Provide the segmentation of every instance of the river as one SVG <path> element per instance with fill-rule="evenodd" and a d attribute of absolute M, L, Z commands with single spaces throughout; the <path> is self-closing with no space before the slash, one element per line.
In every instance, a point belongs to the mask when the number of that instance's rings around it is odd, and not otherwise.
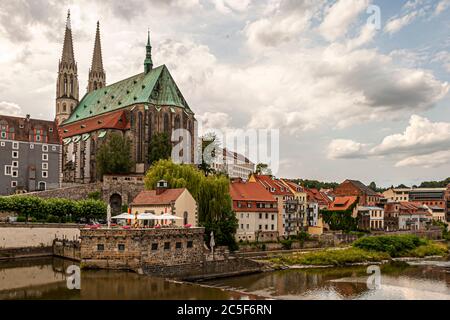
<path fill-rule="evenodd" d="M 0 299 L 178 299 L 182 300 L 197 299 L 368 299 L 415 299 L 419 300 L 430 299 L 441 299 L 450 300 L 450 261 L 422 261 L 414 263 L 395 262 L 381 266 L 381 286 L 370 290 L 367 285 L 367 267 L 361 266 L 357 267 L 287 270 L 263 273 L 231 278 L 220 279 L 198 283 L 181 283 L 125 272 L 98 270 L 81 270 L 81 290 L 69 290 L 66 284 L 65 271 L 73 262 L 56 258 L 41 258 L 37 259 L 0 262 Z"/>

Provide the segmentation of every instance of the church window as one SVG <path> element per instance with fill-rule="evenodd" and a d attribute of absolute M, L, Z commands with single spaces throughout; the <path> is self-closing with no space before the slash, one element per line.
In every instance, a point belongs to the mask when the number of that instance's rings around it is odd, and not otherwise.
<path fill-rule="evenodd" d="M 138 121 L 137 125 L 138 133 L 137 152 L 138 152 L 137 157 L 138 162 L 143 162 L 143 149 L 144 131 L 143 114 L 140 112 L 139 111 L 138 117 Z"/>
<path fill-rule="evenodd" d="M 150 142 L 152 135 L 152 128 L 153 114 L 151 111 L 148 116 L 148 138 L 150 139 L 148 139 Z"/>
<path fill-rule="evenodd" d="M 64 95 L 67 95 L 68 87 L 68 83 L 67 76 L 68 75 L 64 74 Z"/>
<path fill-rule="evenodd" d="M 63 112 L 66 112 L 67 110 L 66 104 L 63 104 Z"/>
<path fill-rule="evenodd" d="M 71 75 L 70 82 L 70 96 L 74 96 L 74 80 L 73 75 Z"/>
<path fill-rule="evenodd" d="M 164 115 L 164 132 L 168 133 L 169 135 L 170 131 L 170 127 L 169 116 L 166 112 Z"/>
<path fill-rule="evenodd" d="M 94 81 L 94 90 L 97 90 L 97 83 L 98 82 Z"/>
<path fill-rule="evenodd" d="M 180 116 L 178 115 L 176 115 L 175 120 L 175 129 L 179 129 L 180 127 L 181 122 L 180 121 Z"/>

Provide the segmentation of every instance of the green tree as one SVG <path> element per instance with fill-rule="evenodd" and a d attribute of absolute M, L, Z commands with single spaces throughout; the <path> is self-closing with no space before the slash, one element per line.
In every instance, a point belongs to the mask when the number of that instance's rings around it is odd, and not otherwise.
<path fill-rule="evenodd" d="M 234 237 L 238 224 L 234 213 L 232 210 L 232 203 L 229 191 L 229 180 L 224 176 L 211 175 L 207 176 L 200 170 L 191 165 L 185 164 L 175 164 L 169 160 L 160 160 L 152 165 L 146 174 L 145 181 L 145 185 L 146 189 L 154 189 L 158 181 L 162 179 L 166 181 L 171 188 L 179 188 L 184 187 L 188 189 L 198 204 L 198 213 L 200 225 L 205 227 L 207 242 L 209 244 L 209 236 L 211 231 L 214 231 L 215 236 L 215 240 L 218 245 L 228 245 L 231 250 L 237 249 Z"/>
<path fill-rule="evenodd" d="M 271 175 L 272 173 L 270 168 L 269 168 L 268 164 L 262 163 L 258 163 L 256 166 L 255 173 L 258 175 Z"/>
<path fill-rule="evenodd" d="M 119 133 L 114 132 L 109 134 L 106 142 L 101 145 L 98 151 L 96 156 L 97 172 L 100 178 L 101 177 L 106 174 L 125 174 L 129 173 L 132 165 L 131 156 L 131 144 L 130 140 L 124 137 Z"/>
<path fill-rule="evenodd" d="M 167 133 L 163 132 L 164 133 L 157 133 L 152 136 L 149 147 L 149 164 L 152 164 L 157 161 L 161 159 L 170 159 L 172 150 L 172 145 L 169 137 Z"/>
<path fill-rule="evenodd" d="M 374 191 L 376 192 L 377 191 L 377 187 L 375 182 L 373 180 L 369 185 L 368 187 Z"/>

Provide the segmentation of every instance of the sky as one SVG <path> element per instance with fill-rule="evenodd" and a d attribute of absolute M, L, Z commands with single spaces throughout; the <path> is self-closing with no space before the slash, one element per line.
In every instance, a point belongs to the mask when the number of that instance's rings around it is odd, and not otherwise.
<path fill-rule="evenodd" d="M 97 20 L 100 24 L 103 59 L 108 85 L 142 71 L 148 28 L 150 32 L 154 65 L 166 65 L 202 126 L 202 133 L 217 130 L 232 132 L 239 130 L 266 129 L 279 130 L 279 166 L 275 173 L 278 177 L 315 179 L 340 182 L 346 179 L 357 179 L 367 184 L 374 180 L 378 186 L 419 183 L 428 180 L 442 180 L 450 175 L 450 0 L 336 0 L 106 0 L 54 1 L 32 0 L 2 0 L 0 4 L 0 114 L 17 115 L 31 114 L 33 118 L 54 119 L 57 69 L 62 49 L 67 10 L 71 11 L 71 22 L 80 86 L 80 97 L 84 95 L 91 61 Z"/>

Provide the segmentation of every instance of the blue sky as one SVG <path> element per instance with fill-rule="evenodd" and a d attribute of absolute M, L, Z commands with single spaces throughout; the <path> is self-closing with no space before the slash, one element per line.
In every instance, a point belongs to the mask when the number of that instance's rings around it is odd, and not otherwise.
<path fill-rule="evenodd" d="M 67 9 L 71 8 L 75 50 L 79 71 L 80 95 L 84 95 L 93 46 L 96 21 L 100 19 L 104 64 L 109 84 L 142 71 L 147 28 L 151 28 L 154 63 L 167 65 L 205 131 L 220 130 L 231 133 L 239 129 L 280 129 L 280 164 L 277 176 L 340 181 L 350 177 L 367 183 L 374 181 L 379 185 L 413 184 L 424 180 L 443 179 L 450 175 L 450 98 L 448 93 L 450 78 L 450 0 L 371 1 L 367 0 L 188 0 L 75 1 L 6 0 L 0 6 L 0 112 L 49 119 L 54 117 L 55 83 Z M 381 24 L 378 30 L 369 25 L 367 9 L 372 5 L 378 6 L 381 13 Z"/>

